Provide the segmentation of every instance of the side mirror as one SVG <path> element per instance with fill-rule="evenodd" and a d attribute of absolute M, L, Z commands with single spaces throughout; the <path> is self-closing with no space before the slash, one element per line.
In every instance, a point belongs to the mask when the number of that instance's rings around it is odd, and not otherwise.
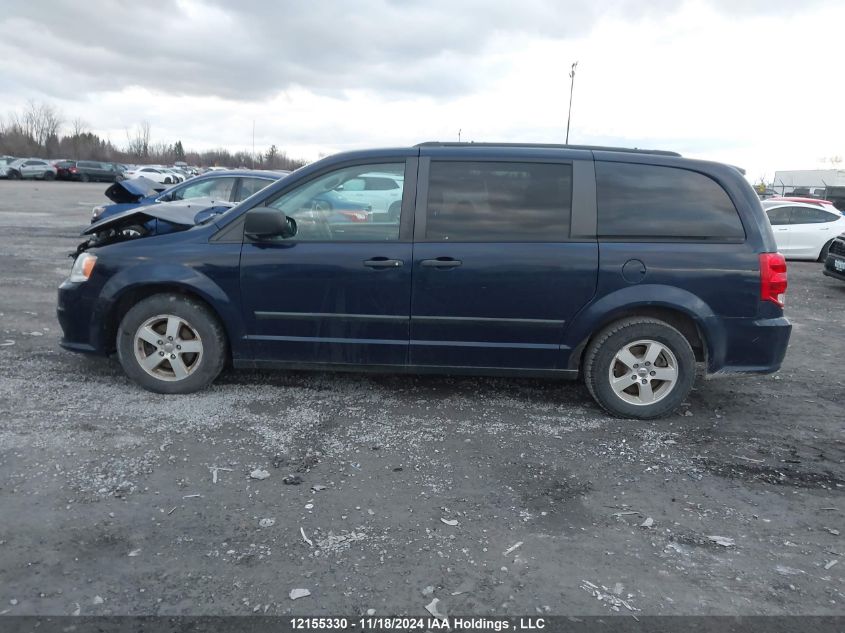
<path fill-rule="evenodd" d="M 258 241 L 277 237 L 288 238 L 295 236 L 297 231 L 296 222 L 277 209 L 266 207 L 257 207 L 247 212 L 244 224 L 244 235 L 250 239 Z"/>

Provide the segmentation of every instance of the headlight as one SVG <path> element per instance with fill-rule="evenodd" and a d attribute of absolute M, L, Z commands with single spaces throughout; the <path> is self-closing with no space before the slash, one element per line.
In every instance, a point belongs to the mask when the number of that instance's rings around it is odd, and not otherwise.
<path fill-rule="evenodd" d="M 103 206 L 97 206 L 93 208 L 92 213 L 92 220 L 94 220 L 98 219 L 105 209 L 105 207 Z"/>
<path fill-rule="evenodd" d="M 69 279 L 70 282 L 83 282 L 88 280 L 94 268 L 97 258 L 95 255 L 87 253 L 83 253 L 77 257 L 73 265 Z"/>

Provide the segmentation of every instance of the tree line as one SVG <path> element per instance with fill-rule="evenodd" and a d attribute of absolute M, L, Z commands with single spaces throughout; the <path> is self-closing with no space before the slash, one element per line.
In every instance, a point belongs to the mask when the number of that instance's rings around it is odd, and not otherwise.
<path fill-rule="evenodd" d="M 231 152 L 224 148 L 202 151 L 185 149 L 180 139 L 173 143 L 152 140 L 151 127 L 147 120 L 125 131 L 126 143 L 120 147 L 110 139 L 104 139 L 92 132 L 89 124 L 79 117 L 68 122 L 60 111 L 50 103 L 30 101 L 22 110 L 10 112 L 5 119 L 0 120 L 0 154 L 18 157 L 59 158 L 135 164 L 171 164 L 180 161 L 199 166 L 252 167 L 264 169 L 279 169 L 292 170 L 304 165 L 305 161 L 290 157 L 274 145 L 265 153 L 254 154 L 245 151 Z"/>

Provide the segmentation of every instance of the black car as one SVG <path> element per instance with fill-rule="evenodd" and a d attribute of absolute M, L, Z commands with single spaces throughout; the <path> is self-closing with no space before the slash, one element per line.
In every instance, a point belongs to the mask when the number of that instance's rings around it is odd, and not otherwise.
<path fill-rule="evenodd" d="M 845 234 L 841 234 L 835 239 L 830 244 L 823 271 L 824 275 L 843 281 L 845 281 Z"/>
<path fill-rule="evenodd" d="M 57 169 L 57 178 L 61 180 L 72 180 L 84 182 L 94 181 L 109 182 L 114 182 L 121 179 L 123 172 L 116 164 L 112 163 L 93 161 L 86 161 L 82 160 L 76 161 L 69 160 L 60 162 L 55 165 Z"/>

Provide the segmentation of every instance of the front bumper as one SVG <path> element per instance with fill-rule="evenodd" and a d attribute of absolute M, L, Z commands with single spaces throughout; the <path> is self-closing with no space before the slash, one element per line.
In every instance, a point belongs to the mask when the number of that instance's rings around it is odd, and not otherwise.
<path fill-rule="evenodd" d="M 67 350 L 89 354 L 106 355 L 100 330 L 96 324 L 100 322 L 96 315 L 96 296 L 86 291 L 82 284 L 70 282 L 66 280 L 58 288 L 57 317 L 63 333 L 60 345 Z"/>
<path fill-rule="evenodd" d="M 845 281 L 845 255 L 831 252 L 826 259 L 824 267 L 822 271 L 824 275 L 837 279 L 841 281 Z M 838 263 L 839 268 L 836 267 Z"/>

